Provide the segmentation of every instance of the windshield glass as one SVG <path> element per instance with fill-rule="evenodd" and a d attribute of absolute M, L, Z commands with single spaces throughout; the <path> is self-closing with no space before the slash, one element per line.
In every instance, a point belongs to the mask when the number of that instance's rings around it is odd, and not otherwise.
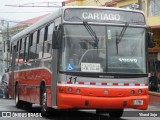
<path fill-rule="evenodd" d="M 90 26 L 95 33 L 98 38 L 98 44 L 95 44 L 95 41 L 88 31 L 85 27 L 84 25 L 64 25 L 64 34 L 62 42 L 61 58 L 60 65 L 60 71 L 69 72 L 83 72 L 88 73 L 86 72 L 95 73 L 116 73 L 121 74 L 119 73 L 128 74 L 146 74 L 146 69 L 145 46 L 145 28 L 141 28 L 127 27 L 120 41 L 117 44 L 117 38 L 118 40 L 119 36 L 124 28 L 124 26 L 120 27 L 114 26 L 104 26 L 90 25 Z"/>

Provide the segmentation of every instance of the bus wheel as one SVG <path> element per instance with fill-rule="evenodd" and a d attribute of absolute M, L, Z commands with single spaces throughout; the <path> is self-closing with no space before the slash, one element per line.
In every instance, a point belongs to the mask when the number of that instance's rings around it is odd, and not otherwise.
<path fill-rule="evenodd" d="M 23 107 L 28 110 L 30 110 L 32 107 L 32 103 L 26 102 L 24 102 L 24 106 Z"/>
<path fill-rule="evenodd" d="M 15 103 L 17 108 L 22 108 L 23 106 L 23 102 L 19 100 L 19 95 L 18 84 L 16 84 L 15 89 Z"/>
<path fill-rule="evenodd" d="M 122 117 L 124 109 L 120 109 L 116 110 L 110 110 L 109 112 L 109 116 L 113 118 L 118 118 Z"/>
<path fill-rule="evenodd" d="M 47 106 L 47 97 L 46 88 L 43 84 L 41 87 L 41 98 L 40 96 L 41 100 L 41 110 L 42 116 L 47 117 L 49 112 L 49 108 Z"/>

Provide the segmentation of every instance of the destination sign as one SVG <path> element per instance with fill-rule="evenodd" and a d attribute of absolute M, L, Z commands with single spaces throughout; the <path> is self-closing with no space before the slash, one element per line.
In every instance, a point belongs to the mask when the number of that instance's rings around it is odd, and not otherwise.
<path fill-rule="evenodd" d="M 64 19 L 65 21 L 80 22 L 84 21 L 93 22 L 107 22 L 105 23 L 110 22 L 125 22 L 133 24 L 139 24 L 144 25 L 145 23 L 145 19 L 143 14 L 138 12 L 134 12 L 118 10 L 102 9 L 85 8 L 81 9 L 83 8 L 68 8 L 67 10 L 66 8 L 64 15 Z"/>
<path fill-rule="evenodd" d="M 103 13 L 94 13 L 88 12 L 90 13 L 86 12 L 83 12 L 82 14 L 82 18 L 85 20 L 98 20 L 103 21 L 107 20 L 105 21 L 110 20 L 120 21 L 120 15 L 119 14 L 115 14 L 109 13 L 111 14 Z"/>

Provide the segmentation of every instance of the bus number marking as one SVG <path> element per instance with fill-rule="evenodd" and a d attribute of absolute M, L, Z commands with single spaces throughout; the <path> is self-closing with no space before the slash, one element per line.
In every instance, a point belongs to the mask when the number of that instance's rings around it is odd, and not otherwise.
<path fill-rule="evenodd" d="M 71 80 L 68 82 L 72 82 L 72 77 L 68 78 Z"/>
<path fill-rule="evenodd" d="M 69 77 L 69 82 L 71 82 L 69 83 L 74 82 L 74 85 L 77 81 L 77 77 L 72 78 L 74 77 Z"/>

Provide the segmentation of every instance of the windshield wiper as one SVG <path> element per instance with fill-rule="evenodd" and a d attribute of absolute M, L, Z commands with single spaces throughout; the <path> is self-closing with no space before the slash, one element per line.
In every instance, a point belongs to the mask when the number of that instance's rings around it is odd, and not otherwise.
<path fill-rule="evenodd" d="M 125 23 L 125 25 L 122 30 L 119 36 L 118 36 L 116 32 L 116 45 L 117 55 L 118 53 L 118 44 L 121 42 L 122 38 L 123 37 L 126 30 L 129 24 L 127 23 Z"/>
<path fill-rule="evenodd" d="M 99 40 L 95 32 L 94 30 L 93 32 L 93 30 L 90 25 L 89 25 L 87 21 L 83 21 L 83 24 L 89 33 L 92 37 L 95 43 L 97 50 L 98 52 L 98 44 Z"/>

